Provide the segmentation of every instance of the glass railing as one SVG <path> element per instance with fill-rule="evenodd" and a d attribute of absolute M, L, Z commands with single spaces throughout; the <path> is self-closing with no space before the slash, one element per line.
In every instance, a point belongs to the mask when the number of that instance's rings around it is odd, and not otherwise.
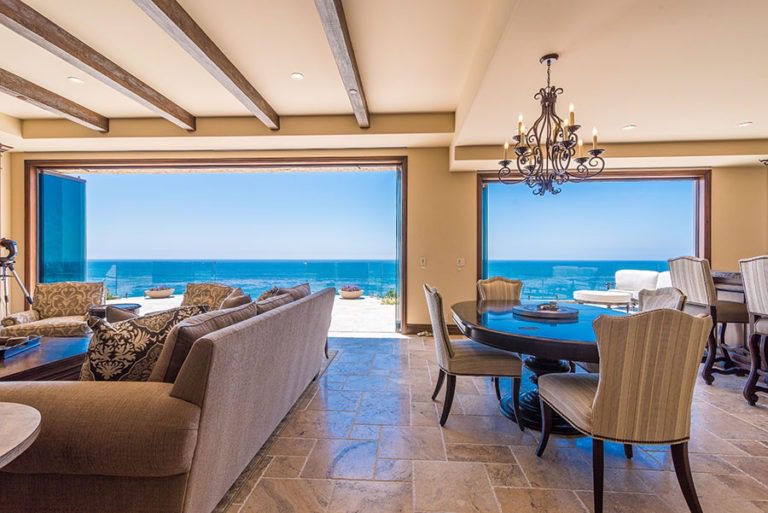
<path fill-rule="evenodd" d="M 188 282 L 216 282 L 242 288 L 246 293 L 256 296 L 273 286 L 292 286 L 308 281 L 313 291 L 332 286 L 338 290 L 345 285 L 354 285 L 361 288 L 366 296 L 382 298 L 393 303 L 397 296 L 397 275 L 396 262 L 387 260 L 349 261 L 295 260 L 269 260 L 253 261 L 231 260 L 210 261 L 158 260 L 90 260 L 87 264 L 87 281 L 104 281 L 111 298 L 140 297 L 149 288 L 163 286 L 173 288 L 175 294 L 182 294 Z"/>
<path fill-rule="evenodd" d="M 565 300 L 573 298 L 573 292 L 577 290 L 605 290 L 614 286 L 615 275 L 616 271 L 625 269 L 642 270 L 650 270 L 660 272 L 668 270 L 667 261 L 628 261 L 624 260 L 606 261 L 534 261 L 490 260 L 487 264 L 487 276 L 501 276 L 513 279 L 519 279 L 524 282 L 523 297 L 527 299 L 558 299 Z"/>

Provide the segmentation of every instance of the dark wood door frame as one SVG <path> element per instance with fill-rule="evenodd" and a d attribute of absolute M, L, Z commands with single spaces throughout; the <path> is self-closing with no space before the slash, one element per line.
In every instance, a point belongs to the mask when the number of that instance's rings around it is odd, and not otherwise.
<path fill-rule="evenodd" d="M 372 157 L 288 157 L 266 158 L 216 158 L 138 159 L 85 159 L 63 160 L 25 160 L 25 203 L 24 278 L 29 290 L 33 291 L 38 279 L 38 177 L 43 170 L 71 171 L 75 169 L 92 170 L 119 170 L 123 172 L 134 170 L 143 170 L 155 168 L 185 170 L 220 170 L 224 169 L 255 170 L 272 168 L 319 169 L 339 169 L 379 167 L 393 166 L 400 174 L 401 215 L 400 268 L 400 282 L 401 298 L 398 306 L 401 320 L 400 332 L 408 333 L 411 329 L 407 321 L 408 221 L 408 156 L 390 156 Z"/>
<path fill-rule="evenodd" d="M 696 256 L 702 256 L 711 262 L 711 169 L 701 169 L 661 170 L 616 170 L 606 171 L 591 180 L 612 181 L 673 180 L 695 180 L 695 199 L 696 217 L 695 236 Z M 487 183 L 499 182 L 497 172 L 478 172 L 477 179 L 477 236 L 476 240 L 477 262 L 477 274 L 478 280 L 483 278 L 483 236 L 484 232 L 483 221 L 483 188 Z"/>

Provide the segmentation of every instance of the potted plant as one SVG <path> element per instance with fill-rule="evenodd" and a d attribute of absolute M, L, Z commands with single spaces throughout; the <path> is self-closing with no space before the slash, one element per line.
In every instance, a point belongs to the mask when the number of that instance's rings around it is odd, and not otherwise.
<path fill-rule="evenodd" d="M 347 285 L 342 287 L 340 293 L 342 299 L 357 299 L 361 297 L 363 292 L 361 288 L 354 285 Z"/>
<path fill-rule="evenodd" d="M 172 296 L 174 292 L 174 288 L 163 285 L 159 285 L 148 289 L 144 291 L 146 297 L 154 299 L 168 298 Z"/>

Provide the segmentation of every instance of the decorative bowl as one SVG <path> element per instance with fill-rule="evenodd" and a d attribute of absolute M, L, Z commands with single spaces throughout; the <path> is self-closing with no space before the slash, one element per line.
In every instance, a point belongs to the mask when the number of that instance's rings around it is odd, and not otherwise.
<path fill-rule="evenodd" d="M 144 291 L 145 296 L 149 298 L 155 299 L 168 298 L 172 296 L 174 292 L 174 288 L 166 288 L 162 289 L 149 289 Z"/>
<path fill-rule="evenodd" d="M 357 299 L 361 297 L 363 293 L 363 290 L 360 290 L 348 291 L 341 289 L 340 294 L 342 299 Z"/>

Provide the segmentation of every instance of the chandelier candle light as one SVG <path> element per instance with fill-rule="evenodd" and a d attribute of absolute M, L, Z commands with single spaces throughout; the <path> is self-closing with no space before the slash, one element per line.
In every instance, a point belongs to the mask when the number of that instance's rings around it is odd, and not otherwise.
<path fill-rule="evenodd" d="M 517 174 L 509 166 L 514 161 L 508 158 L 509 142 L 504 143 L 503 159 L 499 163 L 498 177 L 503 184 L 525 182 L 536 195 L 557 194 L 561 191 L 559 186 L 566 182 L 580 182 L 600 174 L 604 169 L 605 163 L 602 157 L 604 150 L 598 147 L 597 128 L 592 130 L 592 148 L 585 152 L 582 139 L 576 135 L 581 126 L 575 124 L 574 105 L 570 104 L 568 119 L 561 119 L 557 114 L 555 108 L 557 96 L 563 93 L 563 89 L 550 84 L 550 76 L 551 64 L 557 61 L 559 54 L 547 54 L 541 58 L 540 62 L 547 65 L 547 85 L 533 97 L 541 102 L 541 115 L 526 132 L 522 114 L 518 117 L 517 134 L 513 138 Z M 575 169 L 570 169 L 572 160 L 575 164 Z"/>

